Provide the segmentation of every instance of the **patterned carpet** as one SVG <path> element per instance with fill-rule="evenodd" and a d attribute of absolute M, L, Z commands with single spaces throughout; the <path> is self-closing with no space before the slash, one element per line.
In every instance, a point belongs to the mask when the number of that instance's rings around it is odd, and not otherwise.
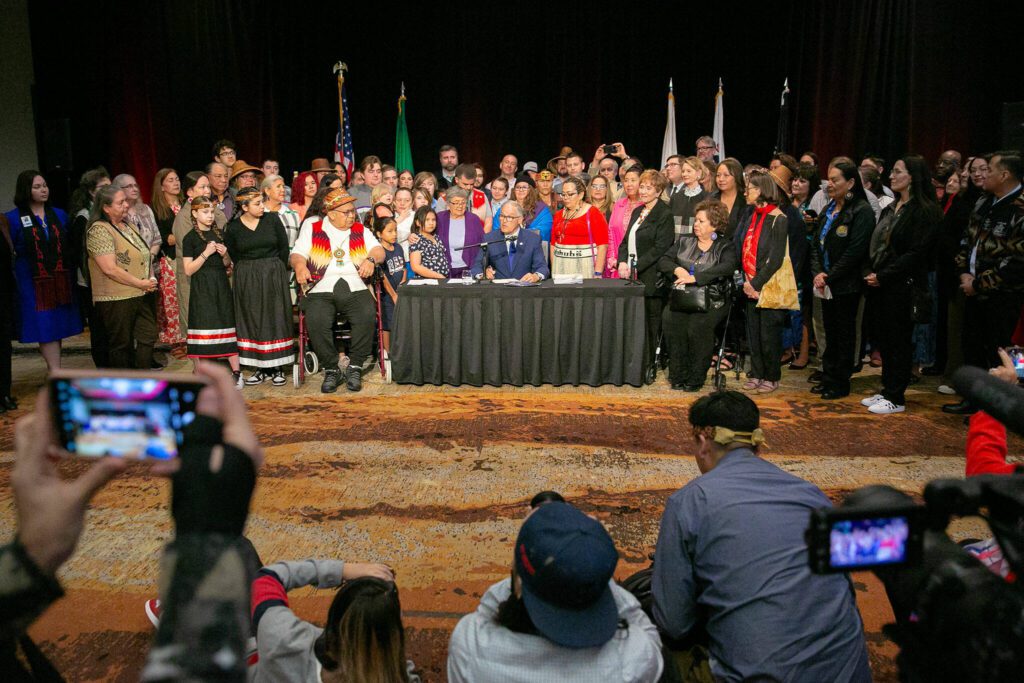
<path fill-rule="evenodd" d="M 508 574 L 512 543 L 533 493 L 553 488 L 605 523 L 622 555 L 616 576 L 621 579 L 646 565 L 666 496 L 698 474 L 692 458 L 686 409 L 694 397 L 669 391 L 662 381 L 644 389 L 610 388 L 473 389 L 386 386 L 371 373 L 361 394 L 319 395 L 317 377 L 301 389 L 258 387 L 244 390 L 267 453 L 247 532 L 265 561 L 322 557 L 385 562 L 396 568 L 411 656 L 428 681 L 443 681 L 447 639 L 459 616 L 474 609 L 485 588 Z M 70 681 L 136 681 L 152 631 L 142 605 L 155 592 L 158 554 L 170 535 L 166 484 L 138 465 L 97 495 L 78 551 L 59 576 L 68 592 L 30 631 Z M 862 485 L 881 481 L 916 494 L 930 478 L 962 475 L 963 421 L 937 411 L 942 399 L 926 381 L 911 391 L 906 415 L 871 417 L 856 401 L 877 387 L 877 376 L 859 375 L 851 398 L 826 404 L 810 397 L 803 372 L 788 372 L 781 391 L 759 401 L 768 440 L 767 458 L 820 486 L 834 499 Z M 895 681 L 894 646 L 880 632 L 891 616 L 884 593 L 872 575 L 858 574 L 855 579 L 876 681 Z M 0 528 L 7 539 L 15 530 L 9 483 L 13 416 L 0 416 Z M 27 408 L 44 372 L 37 355 L 26 351 L 15 358 L 16 392 Z M 322 622 L 332 592 L 304 589 L 293 592 L 293 605 L 302 617 Z M 88 367 L 89 358 L 80 352 L 69 355 L 69 366 Z M 958 524 L 957 533 L 978 533 L 976 525 Z"/>

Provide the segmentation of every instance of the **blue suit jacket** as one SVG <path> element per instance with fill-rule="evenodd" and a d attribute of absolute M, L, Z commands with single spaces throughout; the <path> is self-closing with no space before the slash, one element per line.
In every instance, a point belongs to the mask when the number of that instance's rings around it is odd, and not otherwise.
<path fill-rule="evenodd" d="M 495 268 L 495 279 L 519 279 L 530 273 L 539 273 L 546 279 L 551 276 L 544 256 L 540 233 L 527 229 L 520 229 L 518 236 L 512 247 L 512 262 L 510 267 L 508 245 L 500 231 L 492 231 L 484 237 L 485 241 L 492 244 L 485 253 L 482 249 L 477 253 L 471 273 L 474 277 L 483 274 L 488 266 Z"/>

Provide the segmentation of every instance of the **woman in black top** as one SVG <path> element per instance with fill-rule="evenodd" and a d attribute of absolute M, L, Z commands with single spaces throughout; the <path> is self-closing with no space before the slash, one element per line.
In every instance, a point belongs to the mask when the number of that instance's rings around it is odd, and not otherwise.
<path fill-rule="evenodd" d="M 658 262 L 674 241 L 674 224 L 671 210 L 660 200 L 666 181 L 662 174 L 653 170 L 647 170 L 640 175 L 638 195 L 642 204 L 635 209 L 629 219 L 618 253 L 619 278 L 628 279 L 632 276 L 644 284 L 646 323 L 646 363 L 648 383 L 652 382 L 657 371 L 654 366 L 655 346 L 661 333 L 662 315 L 665 302 L 665 293 L 659 286 Z"/>
<path fill-rule="evenodd" d="M 911 314 L 913 290 L 926 288 L 931 251 L 936 241 L 942 216 L 932 185 L 927 163 L 919 155 L 907 155 L 895 163 L 891 172 L 891 187 L 897 195 L 897 201 L 883 209 L 873 239 L 873 270 L 864 278 L 868 286 L 877 289 L 879 312 L 878 339 L 882 356 L 882 392 L 862 401 L 873 414 L 889 414 L 905 412 L 904 392 L 909 384 L 912 364 L 914 324 Z"/>
<path fill-rule="evenodd" d="M 684 231 L 688 233 L 694 219 L 696 206 L 708 197 L 708 193 L 703 187 L 700 181 L 706 170 L 699 158 L 695 157 L 686 157 L 681 160 L 681 166 L 682 188 L 670 188 L 668 200 L 672 215 L 679 217 Z"/>
<path fill-rule="evenodd" d="M 666 308 L 664 315 L 664 325 L 670 349 L 669 377 L 672 389 L 697 392 L 703 386 L 714 350 L 714 331 L 725 317 L 731 304 L 731 277 L 737 266 L 737 257 L 731 242 L 723 236 L 729 225 L 729 211 L 723 203 L 715 200 L 706 200 L 697 205 L 692 235 L 680 235 L 672 247 L 659 259 L 658 268 L 677 285 L 693 285 L 707 288 L 707 312 L 690 312 L 676 311 Z"/>
<path fill-rule="evenodd" d="M 718 164 L 715 179 L 717 189 L 711 193 L 711 198 L 720 201 L 728 211 L 728 223 L 722 236 L 732 239 L 736 232 L 741 216 L 746 208 L 745 195 L 745 183 L 742 166 L 736 158 L 729 157 Z"/>
<path fill-rule="evenodd" d="M 822 312 L 826 346 L 822 361 L 822 382 L 810 390 L 825 399 L 837 399 L 849 395 L 851 377 L 857 354 L 857 316 L 864 284 L 870 240 L 875 224 L 874 214 L 868 202 L 857 167 L 851 160 L 842 157 L 832 161 L 828 169 L 826 188 L 831 200 L 819 217 L 810 251 L 814 290 L 822 297 Z"/>
<path fill-rule="evenodd" d="M 225 227 L 225 244 L 235 265 L 234 280 L 234 297 L 237 339 L 241 364 L 257 369 L 246 381 L 245 385 L 257 385 L 270 378 L 276 387 L 286 384 L 284 367 L 295 362 L 293 340 L 292 307 L 286 266 L 289 255 L 287 233 L 277 214 L 264 211 L 261 192 L 255 188 L 243 188 L 236 197 L 237 216 Z"/>
<path fill-rule="evenodd" d="M 744 280 L 743 286 L 745 323 L 750 353 L 750 368 L 743 389 L 761 394 L 771 393 L 778 388 L 781 377 L 782 332 L 789 311 L 758 306 L 761 291 L 783 264 L 788 242 L 788 219 L 781 209 L 786 199 L 779 187 L 766 169 L 758 168 L 750 172 L 745 189 L 745 199 L 749 206 L 740 222 L 735 239 L 735 249 Z"/>

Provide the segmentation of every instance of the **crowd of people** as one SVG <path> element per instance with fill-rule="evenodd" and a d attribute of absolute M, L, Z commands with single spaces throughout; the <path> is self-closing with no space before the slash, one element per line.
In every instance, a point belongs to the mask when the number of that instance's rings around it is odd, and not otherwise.
<path fill-rule="evenodd" d="M 827 401 L 849 396 L 852 376 L 867 366 L 882 367 L 880 391 L 860 402 L 873 414 L 904 412 L 907 388 L 926 374 L 947 377 L 963 363 L 992 368 L 997 348 L 1011 344 L 1024 302 L 1024 163 L 1018 150 L 968 157 L 950 149 L 934 163 L 909 153 L 890 164 L 875 155 L 819 160 L 815 153 L 777 154 L 764 166 L 718 156 L 713 139 L 701 137 L 692 156 L 674 155 L 648 169 L 619 143 L 599 146 L 589 161 L 568 146 L 543 165 L 505 154 L 493 179 L 479 163 L 461 163 L 456 147 L 442 146 L 437 173 L 398 169 L 369 154 L 349 176 L 344 165 L 317 158 L 288 185 L 273 158 L 250 166 L 229 139 L 216 141 L 204 171 L 159 170 L 146 205 L 134 175 L 111 176 L 102 166 L 84 172 L 67 213 L 51 205 L 44 175 L 31 169 L 18 176 L 13 211 L 6 213 L 4 287 L 15 303 L 2 320 L 0 408 L 13 406 L 9 383 L 10 338 L 37 344 L 49 368 L 59 367 L 62 341 L 89 328 L 97 367 L 161 368 L 167 354 L 230 363 L 239 387 L 267 382 L 280 387 L 296 358 L 292 307 L 297 283 L 326 392 L 361 388 L 360 368 L 373 353 L 377 311 L 369 278 L 381 269 L 381 325 L 386 333 L 403 286 L 413 279 L 513 278 L 536 282 L 554 277 L 633 279 L 644 286 L 648 378 L 666 366 L 671 389 L 701 391 L 711 364 L 748 366 L 743 390 L 763 395 L 777 390 L 784 369 L 807 370 L 812 393 Z M 353 329 L 347 369 L 339 361 L 330 327 L 341 312 Z M 949 413 L 971 414 L 976 408 L 963 400 L 944 407 Z M 715 341 L 727 334 L 720 358 Z"/>
<path fill-rule="evenodd" d="M 647 590 L 614 580 L 620 554 L 604 525 L 558 493 L 546 491 L 533 498 L 512 547 L 511 575 L 488 588 L 476 610 L 460 618 L 448 645 L 447 670 L 449 681 L 617 680 L 652 683 L 662 680 L 870 680 L 863 628 L 847 575 L 811 575 L 802 533 L 812 509 L 829 504 L 822 491 L 757 456 L 763 437 L 757 405 L 740 392 L 717 392 L 698 400 L 690 410 L 698 468 L 705 473 L 668 498 Z M 153 474 L 171 477 L 171 511 L 175 533 L 162 561 L 161 598 L 146 604 L 157 630 L 141 680 L 376 681 L 391 683 L 420 681 L 417 665 L 409 661 L 395 570 L 388 565 L 327 559 L 277 560 L 266 564 L 243 532 L 263 456 L 234 377 L 221 367 L 203 363 L 197 371 L 209 384 L 198 396 L 196 419 L 186 427 L 178 460 L 153 465 Z M 58 451 L 45 388 L 34 411 L 16 424 L 16 464 L 11 479 L 19 526 L 16 540 L 0 548 L 0 603 L 6 606 L 0 626 L 0 669 L 28 680 L 51 667 L 24 632 L 33 619 L 63 594 L 55 573 L 73 555 L 90 498 L 128 466 L 122 458 L 103 458 L 71 480 L 62 479 L 52 456 Z M 311 623 L 294 614 L 287 593 L 302 586 L 338 588 L 326 613 Z M 19 651 L 39 655 L 19 660 Z"/>
<path fill-rule="evenodd" d="M 554 491 L 541 492 L 532 499 L 511 548 L 510 575 L 488 588 L 476 609 L 460 618 L 447 645 L 447 675 L 450 682 L 587 681 L 803 681 L 868 682 L 871 678 L 863 624 L 849 575 L 811 573 L 805 532 L 812 512 L 830 505 L 822 490 L 760 457 L 766 437 L 756 403 L 742 392 L 718 391 L 698 399 L 689 409 L 693 455 L 700 474 L 666 499 L 651 566 L 619 582 L 614 579 L 621 555 L 605 526 L 590 513 L 587 498 L 569 501 Z M 408 657 L 396 569 L 386 564 L 325 559 L 275 560 L 266 565 L 244 531 L 264 454 L 233 376 L 221 367 L 205 363 L 196 370 L 209 384 L 198 396 L 195 419 L 185 428 L 178 460 L 152 465 L 152 474 L 169 477 L 174 537 L 163 552 L 160 598 L 147 602 L 146 610 L 157 629 L 141 675 L 143 681 L 199 680 L 418 683 L 421 671 Z M 10 480 L 18 526 L 14 540 L 0 547 L 0 668 L 10 680 L 63 680 L 26 632 L 30 624 L 64 593 L 56 573 L 74 554 L 90 498 L 129 466 L 122 458 L 104 457 L 68 480 L 57 467 L 58 448 L 47 389 L 42 389 L 31 412 L 15 425 L 15 463 Z M 983 411 L 971 416 L 966 455 L 966 475 L 1011 474 L 1022 469 L 1007 462 L 1006 429 Z M 850 557 L 890 558 L 907 529 L 891 524 L 873 535 L 852 526 Z M 288 592 L 304 586 L 337 589 L 326 613 L 306 622 L 291 609 Z M 993 572 L 1011 581 L 1000 547 L 992 539 L 965 547 Z M 1000 350 L 1000 364 L 989 373 L 1017 386 L 1015 363 Z M 898 621 L 914 618 L 908 596 L 889 594 Z M 961 669 L 983 675 L 991 662 L 963 662 Z M 844 558 L 847 551 L 833 537 L 832 550 Z"/>

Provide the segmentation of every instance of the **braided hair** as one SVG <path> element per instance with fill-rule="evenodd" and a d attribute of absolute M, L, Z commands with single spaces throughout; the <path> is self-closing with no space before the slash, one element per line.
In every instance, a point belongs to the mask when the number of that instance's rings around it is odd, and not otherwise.
<path fill-rule="evenodd" d="M 214 207 L 215 203 L 208 197 L 202 196 L 197 196 L 190 201 L 190 218 L 192 226 L 196 233 L 205 241 L 209 242 L 211 238 L 205 233 L 212 232 L 216 242 L 223 242 L 223 236 L 220 228 L 214 219 L 209 231 L 201 230 L 198 226 L 195 215 L 192 212 L 208 207 Z"/>

